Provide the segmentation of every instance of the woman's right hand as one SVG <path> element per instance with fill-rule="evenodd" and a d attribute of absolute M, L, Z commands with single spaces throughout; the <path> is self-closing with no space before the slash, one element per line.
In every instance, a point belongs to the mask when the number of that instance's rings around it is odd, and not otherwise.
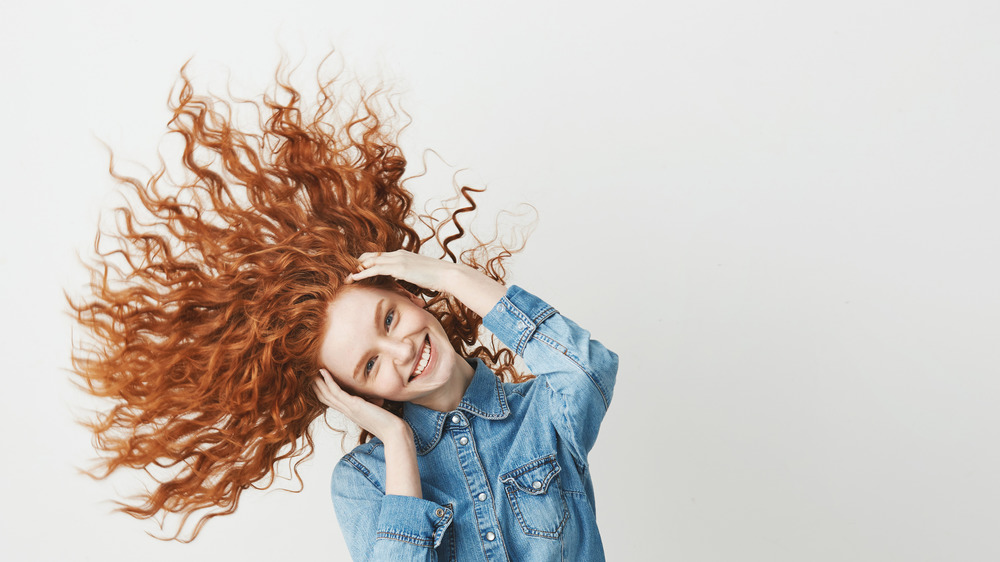
<path fill-rule="evenodd" d="M 340 412 L 356 424 L 385 442 L 401 435 L 410 434 L 409 426 L 399 417 L 381 407 L 381 399 L 376 403 L 347 393 L 335 382 L 331 374 L 326 369 L 320 369 L 320 375 L 314 380 L 314 390 L 322 403 Z"/>
<path fill-rule="evenodd" d="M 399 417 L 382 408 L 381 401 L 377 404 L 360 397 L 350 395 L 337 385 L 328 371 L 320 368 L 320 376 L 315 378 L 314 387 L 317 395 L 324 404 L 339 411 L 352 421 L 383 441 L 386 466 L 385 494 L 422 497 L 422 489 L 413 435 L 409 425 Z"/>

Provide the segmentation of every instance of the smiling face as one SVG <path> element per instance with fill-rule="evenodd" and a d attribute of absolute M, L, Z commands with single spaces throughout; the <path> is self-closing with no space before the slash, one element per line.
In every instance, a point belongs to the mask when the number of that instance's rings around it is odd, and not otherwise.
<path fill-rule="evenodd" d="M 392 290 L 363 286 L 350 286 L 341 292 L 327 308 L 328 319 L 321 346 L 320 361 L 341 387 L 356 395 L 402 402 L 410 402 L 447 412 L 457 406 L 472 377 L 473 369 L 452 347 L 442 325 L 425 309 L 420 299 Z"/>

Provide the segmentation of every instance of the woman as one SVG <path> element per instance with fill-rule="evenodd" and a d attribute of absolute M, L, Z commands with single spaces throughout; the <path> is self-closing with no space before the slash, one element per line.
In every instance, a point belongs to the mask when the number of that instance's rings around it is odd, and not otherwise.
<path fill-rule="evenodd" d="M 468 362 L 451 347 L 442 326 L 423 309 L 422 302 L 401 290 L 363 288 L 343 290 L 330 305 L 320 355 L 324 367 L 315 388 L 324 402 L 379 438 L 357 447 L 340 461 L 332 478 L 333 498 L 342 529 L 355 560 L 603 560 L 587 458 L 612 395 L 618 357 L 541 300 L 515 286 L 508 289 L 471 268 L 400 251 L 388 254 L 362 254 L 360 271 L 348 277 L 350 282 L 386 275 L 455 296 L 484 319 L 484 326 L 521 357 L 537 379 L 504 385 L 479 359 Z M 379 407 L 386 399 L 405 403 L 400 417 Z"/>
<path fill-rule="evenodd" d="M 182 182 L 168 186 L 164 169 L 145 182 L 112 172 L 136 199 L 122 208 L 112 248 L 99 233 L 91 298 L 71 305 L 95 345 L 77 347 L 73 363 L 88 392 L 112 400 L 110 409 L 89 422 L 105 476 L 121 467 L 144 469 L 158 481 L 139 503 L 121 504 L 124 512 L 146 519 L 162 512 L 182 515 L 176 539 L 194 514 L 193 540 L 209 518 L 233 512 L 244 489 L 270 485 L 278 461 L 298 463 L 312 452 L 310 425 L 330 405 L 362 427 L 359 445 L 338 464 L 333 477 L 334 504 L 352 554 L 356 559 L 602 559 L 587 458 L 611 396 L 618 358 L 541 300 L 518 288 L 503 289 L 504 261 L 512 252 L 501 244 L 478 242 L 456 256 L 451 246 L 463 238 L 460 215 L 476 208 L 470 187 L 460 190 L 466 206 L 423 215 L 412 212 L 412 195 L 401 186 L 405 162 L 395 142 L 392 123 L 378 116 L 379 95 L 362 96 L 344 119 L 345 102 L 333 82 L 321 83 L 315 111 L 307 117 L 299 93 L 279 77 L 278 93 L 251 104 L 260 113 L 259 130 L 237 129 L 228 103 L 196 94 L 182 69 L 182 86 L 172 105 L 170 128 L 184 139 Z M 480 325 L 492 331 L 510 350 L 479 343 Z M 538 380 L 517 373 L 511 350 L 519 354 Z M 441 260 L 418 253 L 437 245 Z"/>

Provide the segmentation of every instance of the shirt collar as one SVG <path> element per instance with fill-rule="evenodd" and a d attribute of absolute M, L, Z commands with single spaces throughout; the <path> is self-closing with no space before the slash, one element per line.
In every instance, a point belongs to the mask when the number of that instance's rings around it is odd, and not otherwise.
<path fill-rule="evenodd" d="M 457 409 L 485 419 L 495 420 L 506 418 L 510 412 L 502 383 L 498 377 L 479 359 L 471 359 L 470 363 L 475 369 L 473 377 Z M 412 428 L 417 454 L 422 455 L 433 449 L 440 439 L 449 412 L 441 412 L 408 402 L 403 405 L 403 418 Z"/>

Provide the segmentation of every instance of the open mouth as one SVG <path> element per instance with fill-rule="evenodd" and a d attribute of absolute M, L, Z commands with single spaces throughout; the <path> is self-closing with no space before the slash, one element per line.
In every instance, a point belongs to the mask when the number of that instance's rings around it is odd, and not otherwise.
<path fill-rule="evenodd" d="M 413 372 L 409 378 L 408 382 L 413 380 L 423 374 L 424 371 L 430 362 L 431 356 L 431 346 L 429 338 L 429 334 L 425 338 L 420 354 L 419 360 L 418 360 Z"/>

